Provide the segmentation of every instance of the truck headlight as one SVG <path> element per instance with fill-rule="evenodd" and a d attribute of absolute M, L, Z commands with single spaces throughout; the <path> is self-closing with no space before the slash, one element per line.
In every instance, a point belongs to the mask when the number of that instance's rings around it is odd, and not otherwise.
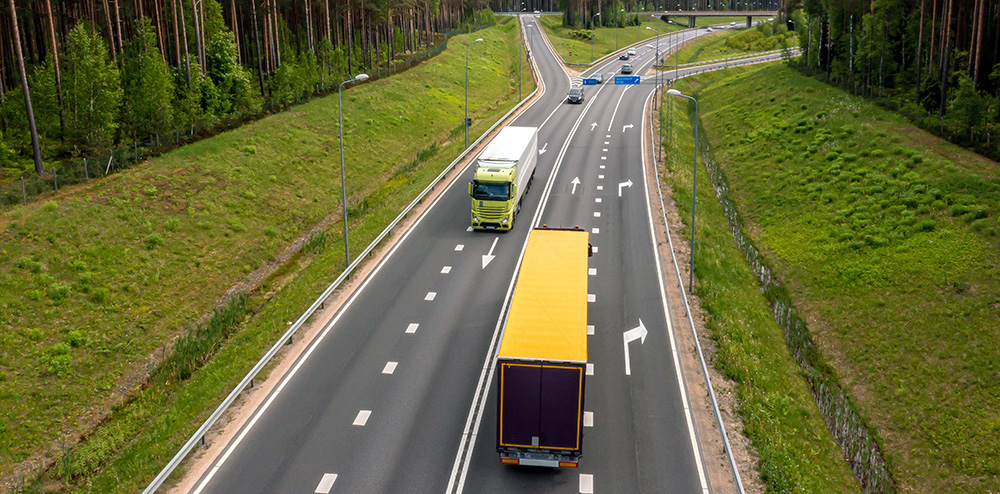
<path fill-rule="evenodd" d="M 508 218 L 504 218 L 501 220 L 501 224 L 506 224 L 508 222 Z"/>

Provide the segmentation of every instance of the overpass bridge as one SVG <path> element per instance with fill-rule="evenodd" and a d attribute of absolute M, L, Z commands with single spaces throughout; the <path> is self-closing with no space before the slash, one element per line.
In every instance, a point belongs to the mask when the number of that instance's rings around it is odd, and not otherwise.
<path fill-rule="evenodd" d="M 664 11 L 653 11 L 648 13 L 662 18 L 681 17 L 687 17 L 688 21 L 688 27 L 695 28 L 695 22 L 697 17 L 746 17 L 746 27 L 752 27 L 752 18 L 757 17 L 776 17 L 779 12 L 775 10 L 769 11 L 722 11 L 718 10 L 706 11 L 692 11 L 676 10 L 674 11 L 666 10 Z"/>

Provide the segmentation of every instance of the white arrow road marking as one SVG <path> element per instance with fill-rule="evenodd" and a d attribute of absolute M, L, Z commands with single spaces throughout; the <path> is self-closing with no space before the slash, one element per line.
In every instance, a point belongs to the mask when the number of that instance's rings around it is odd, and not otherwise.
<path fill-rule="evenodd" d="M 618 196 L 621 197 L 622 195 L 622 189 L 623 187 L 627 187 L 631 188 L 633 184 L 631 180 L 630 179 L 626 182 L 622 182 L 618 184 Z"/>
<path fill-rule="evenodd" d="M 330 491 L 338 476 L 338 474 L 331 474 L 327 473 L 329 474 L 324 474 L 320 482 L 316 488 L 314 492 L 317 494 L 329 494 Z"/>
<path fill-rule="evenodd" d="M 495 257 L 493 253 L 498 241 L 499 237 L 495 237 L 494 241 L 488 254 L 482 256 L 482 269 L 484 269 Z"/>
<path fill-rule="evenodd" d="M 539 155 L 544 154 L 546 151 L 547 145 L 547 141 L 543 146 L 543 148 L 539 150 Z"/>
<path fill-rule="evenodd" d="M 591 131 L 593 131 L 596 127 L 598 124 L 595 122 L 591 124 Z"/>
<path fill-rule="evenodd" d="M 575 177 L 571 183 L 573 186 L 571 194 L 575 194 L 576 187 L 581 183 L 578 177 Z"/>
<path fill-rule="evenodd" d="M 626 124 L 628 125 L 624 125 L 623 128 L 622 132 L 624 133 L 627 129 L 633 128 L 635 126 L 632 124 Z"/>
<path fill-rule="evenodd" d="M 626 375 L 630 375 L 629 343 L 638 339 L 640 340 L 640 344 L 644 343 L 645 337 L 647 336 L 648 332 L 640 318 L 638 327 L 628 330 L 623 333 L 625 361 L 625 369 Z"/>

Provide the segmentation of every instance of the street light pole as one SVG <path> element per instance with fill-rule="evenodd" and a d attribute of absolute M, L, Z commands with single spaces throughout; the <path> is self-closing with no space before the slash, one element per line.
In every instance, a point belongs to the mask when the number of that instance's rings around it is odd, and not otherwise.
<path fill-rule="evenodd" d="M 698 103 L 696 99 L 690 96 L 685 95 L 676 89 L 670 89 L 666 92 L 670 95 L 686 98 L 695 103 L 696 115 L 694 127 L 694 157 L 693 180 L 692 207 L 691 234 L 691 243 L 690 248 L 691 254 L 689 288 L 689 293 L 693 293 L 694 250 L 695 230 L 696 185 L 697 168 L 698 134 Z"/>
<path fill-rule="evenodd" d="M 468 140 L 469 140 L 468 133 L 469 124 L 468 113 L 468 63 L 469 47 L 473 44 L 484 41 L 481 37 L 466 45 L 466 54 L 465 87 L 465 117 L 463 121 L 463 125 L 465 129 L 465 148 L 469 147 Z"/>
<path fill-rule="evenodd" d="M 342 179 L 343 221 L 344 229 L 345 259 L 345 270 L 350 264 L 348 234 L 348 210 L 346 196 L 346 182 L 343 137 L 342 98 L 342 87 L 346 84 L 354 82 L 367 80 L 369 76 L 363 72 L 351 79 L 343 82 L 338 86 L 338 105 L 339 123 L 340 145 L 341 171 Z"/>
<path fill-rule="evenodd" d="M 656 64 L 659 60 L 660 55 L 658 47 L 659 35 L 657 30 L 647 25 L 646 29 L 654 31 L 656 34 L 656 46 L 655 57 L 653 67 L 655 71 L 656 88 L 654 90 L 654 109 L 658 110 L 659 134 L 659 138 L 657 144 L 657 161 L 659 161 L 661 155 L 662 141 L 662 108 L 658 101 L 662 97 L 658 96 L 658 92 L 660 89 L 660 70 L 656 69 Z"/>
<path fill-rule="evenodd" d="M 596 28 L 594 19 L 598 16 L 600 16 L 600 11 L 592 16 L 592 24 L 591 47 L 591 64 L 593 64 L 594 57 L 593 55 L 594 39 L 596 36 Z"/>
<path fill-rule="evenodd" d="M 619 16 L 617 15 L 614 23 L 615 33 L 616 47 L 615 51 L 617 52 L 618 48 L 619 48 L 618 41 L 618 34 L 619 26 L 617 26 Z M 624 9 L 620 9 L 620 12 L 624 13 L 625 11 Z"/>

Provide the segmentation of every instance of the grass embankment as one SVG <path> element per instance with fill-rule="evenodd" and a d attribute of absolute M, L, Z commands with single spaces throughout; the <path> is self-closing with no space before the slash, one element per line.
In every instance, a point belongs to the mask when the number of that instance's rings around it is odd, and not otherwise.
<path fill-rule="evenodd" d="M 591 60 L 591 32 L 594 37 L 593 42 L 593 56 L 595 60 L 615 51 L 616 45 L 620 49 L 643 40 L 655 38 L 655 32 L 645 28 L 650 27 L 658 31 L 661 35 L 682 30 L 687 28 L 672 24 L 668 24 L 655 18 L 651 21 L 645 20 L 638 26 L 629 26 L 621 28 L 602 27 L 598 26 L 595 30 L 562 27 L 562 15 L 540 15 L 538 22 L 545 31 L 553 47 L 566 63 L 590 64 Z M 739 18 L 715 18 L 699 17 L 696 22 L 698 27 L 727 23 Z M 640 19 L 647 19 L 648 15 L 640 15 Z"/>
<path fill-rule="evenodd" d="M 1000 376 L 997 350 L 1000 339 L 1000 225 L 1000 165 L 942 141 L 906 123 L 904 119 L 775 63 L 764 67 L 705 74 L 679 82 L 678 89 L 699 98 L 705 134 L 728 180 L 731 196 L 744 219 L 744 229 L 774 269 L 817 342 L 865 419 L 875 428 L 897 486 L 905 492 L 994 492 L 1000 489 Z M 710 255 L 723 248 L 710 241 L 713 215 L 704 212 L 718 205 L 705 186 L 699 210 L 696 274 L 701 281 L 697 288 L 712 319 L 713 332 L 720 345 L 721 367 L 736 379 L 741 395 L 741 413 L 751 421 L 750 434 L 766 458 L 770 439 L 754 433 L 756 391 L 764 387 L 759 376 L 734 363 L 747 359 L 755 366 L 771 366 L 767 359 L 729 358 L 729 346 L 747 330 L 745 319 L 721 306 L 732 297 L 721 288 L 735 276 Z M 682 160 L 673 166 L 678 175 L 670 178 L 683 211 L 691 198 L 683 195 L 690 178 Z M 767 337 L 780 340 L 780 331 L 768 321 Z M 723 220 L 717 220 L 718 243 L 725 237 Z M 782 407 L 768 413 L 773 418 L 790 416 Z M 781 425 L 777 439 L 791 432 Z M 690 161 L 690 148 L 679 151 Z M 678 128 L 682 140 L 688 128 Z"/>
<path fill-rule="evenodd" d="M 187 379 L 153 377 L 147 387 L 119 390 L 120 384 L 142 385 L 124 378 L 141 373 L 151 353 L 211 309 L 226 290 L 281 253 L 289 244 L 338 209 L 340 204 L 337 97 L 316 100 L 227 133 L 184 147 L 122 174 L 62 192 L 55 200 L 5 212 L 0 223 L 0 271 L 13 274 L 0 280 L 0 411 L 0 475 L 9 476 L 15 463 L 88 430 L 88 440 L 64 454 L 46 480 L 58 482 L 71 477 L 70 491 L 133 492 L 149 481 L 267 348 L 343 268 L 341 227 L 335 223 L 250 295 L 247 308 L 255 315 L 238 323 L 214 358 Z M 502 21 L 500 26 L 453 38 L 448 51 L 412 70 L 345 91 L 343 103 L 352 252 L 359 252 L 463 148 L 464 43 L 477 36 L 487 40 L 469 54 L 471 136 L 477 136 L 517 101 L 518 34 L 515 22 Z M 93 431 L 89 420 L 120 400 L 122 392 L 132 397 Z M 524 95 L 534 89 L 534 80 L 525 77 Z"/>
<path fill-rule="evenodd" d="M 783 26 L 779 28 L 779 34 L 775 34 L 769 29 L 765 29 L 763 24 L 752 28 L 730 28 L 704 36 L 683 45 L 677 54 L 668 61 L 666 65 L 671 65 L 678 59 L 680 64 L 712 61 L 724 59 L 728 57 L 742 57 L 773 50 L 784 49 L 783 40 L 789 49 L 798 46 L 798 38 L 794 32 L 789 32 Z"/>
<path fill-rule="evenodd" d="M 704 154 L 699 151 L 695 254 L 696 292 L 707 317 L 707 326 L 716 345 L 715 364 L 735 385 L 739 413 L 744 423 L 744 433 L 750 438 L 760 457 L 759 471 L 770 492 L 859 492 L 859 487 L 826 427 L 798 366 L 787 350 L 782 330 L 772 317 L 767 301 L 760 291 L 754 274 L 735 244 L 722 208 L 708 180 L 703 163 Z M 672 197 L 687 228 L 686 237 L 690 242 L 690 229 L 694 143 L 691 123 L 686 112 L 686 99 L 674 101 L 673 144 L 665 154 L 666 176 L 662 179 L 672 188 Z M 677 87 L 686 94 L 695 83 L 689 79 L 682 79 Z M 668 140 L 669 122 L 665 121 L 664 140 Z M 724 142 L 724 136 L 712 142 Z"/>

